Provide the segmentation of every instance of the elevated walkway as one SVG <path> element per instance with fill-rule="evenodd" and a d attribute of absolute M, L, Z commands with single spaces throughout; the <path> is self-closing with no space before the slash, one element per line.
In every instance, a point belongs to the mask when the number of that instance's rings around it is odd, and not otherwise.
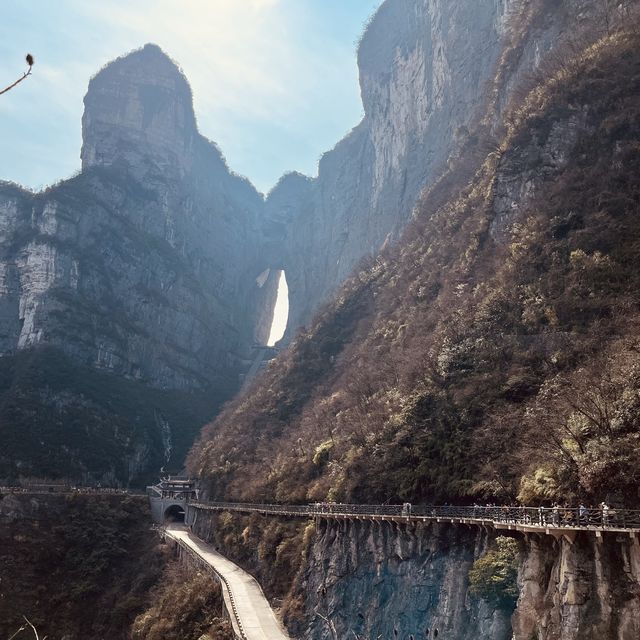
<path fill-rule="evenodd" d="M 403 505 L 370 505 L 319 503 L 304 505 L 290 505 L 208 502 L 190 502 L 189 508 L 199 510 L 232 511 L 296 517 L 347 520 L 362 520 L 407 523 L 429 522 L 476 526 L 534 534 L 550 535 L 558 539 L 563 538 L 572 544 L 579 532 L 592 533 L 600 543 L 605 532 L 628 536 L 636 545 L 640 544 L 640 511 L 623 509 L 587 509 L 583 507 L 555 507 L 455 506 Z"/>

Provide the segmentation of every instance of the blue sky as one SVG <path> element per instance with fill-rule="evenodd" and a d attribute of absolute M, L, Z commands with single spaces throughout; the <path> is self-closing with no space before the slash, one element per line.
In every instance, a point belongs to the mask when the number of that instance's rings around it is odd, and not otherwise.
<path fill-rule="evenodd" d="M 315 176 L 319 155 L 330 148 L 359 121 L 362 113 L 355 60 L 356 43 L 367 20 L 381 0 L 67 0 L 2 0 L 0 7 L 0 87 L 8 85 L 24 71 L 24 55 L 31 51 L 37 60 L 31 77 L 0 98 L 0 177 L 36 189 L 73 174 L 79 167 L 82 102 L 90 76 L 112 59 L 147 42 L 155 42 L 180 64 L 192 86 L 200 132 L 219 144 L 233 170 L 250 178 L 258 189 L 266 193 L 283 173 L 292 169 Z"/>

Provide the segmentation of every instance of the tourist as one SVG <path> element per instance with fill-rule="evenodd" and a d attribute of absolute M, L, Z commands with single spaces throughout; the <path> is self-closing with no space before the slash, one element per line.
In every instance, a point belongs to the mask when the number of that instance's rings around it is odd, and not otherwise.
<path fill-rule="evenodd" d="M 581 503 L 578 510 L 578 516 L 579 524 L 585 527 L 588 523 L 588 510 L 586 506 L 582 503 Z"/>
<path fill-rule="evenodd" d="M 600 506 L 601 507 L 602 521 L 603 526 L 608 526 L 609 522 L 609 513 L 610 509 L 608 505 L 603 501 Z"/>

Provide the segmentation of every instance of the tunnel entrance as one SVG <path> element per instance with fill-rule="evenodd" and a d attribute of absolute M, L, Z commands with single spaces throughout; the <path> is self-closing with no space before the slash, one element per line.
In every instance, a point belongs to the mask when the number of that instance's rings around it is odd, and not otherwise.
<path fill-rule="evenodd" d="M 183 523 L 185 520 L 185 513 L 184 508 L 179 505 L 172 505 L 167 508 L 164 514 L 164 522 L 172 522 L 174 523 L 179 522 Z"/>
<path fill-rule="evenodd" d="M 284 335 L 287 324 L 289 312 L 289 294 L 287 281 L 285 272 L 283 269 L 279 274 L 277 294 L 272 321 L 270 333 L 267 344 L 269 346 L 275 345 Z"/>

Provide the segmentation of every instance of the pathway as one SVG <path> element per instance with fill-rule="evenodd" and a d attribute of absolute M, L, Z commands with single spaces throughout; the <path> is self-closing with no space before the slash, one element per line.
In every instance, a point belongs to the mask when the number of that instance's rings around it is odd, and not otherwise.
<path fill-rule="evenodd" d="M 171 524 L 166 526 L 165 533 L 194 556 L 213 570 L 221 580 L 226 606 L 235 623 L 236 636 L 247 640 L 289 640 L 289 637 L 283 629 L 257 581 L 250 575 L 218 552 L 211 546 L 190 533 L 183 525 Z"/>

